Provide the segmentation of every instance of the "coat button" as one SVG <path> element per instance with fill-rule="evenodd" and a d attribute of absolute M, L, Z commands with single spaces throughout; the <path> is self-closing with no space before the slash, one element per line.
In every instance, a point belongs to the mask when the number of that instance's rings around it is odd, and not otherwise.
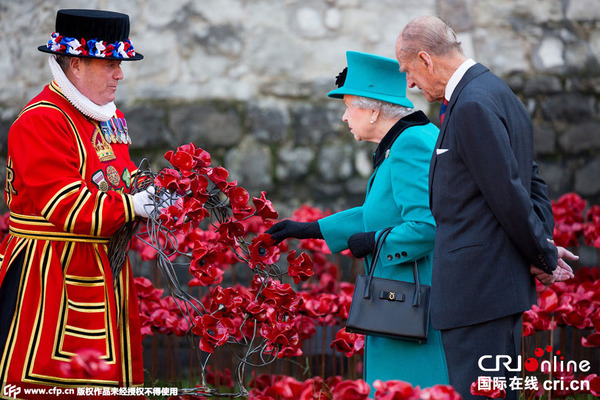
<path fill-rule="evenodd" d="M 395 253 L 395 258 L 398 259 L 402 256 L 398 253 Z"/>
<path fill-rule="evenodd" d="M 392 259 L 393 261 L 393 257 L 391 254 L 387 256 L 387 259 L 391 261 Z"/>
<path fill-rule="evenodd" d="M 407 256 L 407 252 L 404 251 L 401 253 L 402 257 L 406 257 Z"/>

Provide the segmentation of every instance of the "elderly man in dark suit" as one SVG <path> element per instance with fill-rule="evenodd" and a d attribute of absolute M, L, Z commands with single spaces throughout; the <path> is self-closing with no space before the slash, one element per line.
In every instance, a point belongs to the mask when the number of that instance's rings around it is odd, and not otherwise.
<path fill-rule="evenodd" d="M 401 71 L 406 72 L 408 87 L 418 87 L 429 102 L 442 101 L 441 128 L 431 162 L 429 179 L 430 206 L 437 225 L 434 252 L 432 290 L 432 325 L 442 331 L 442 340 L 447 359 L 451 384 L 467 399 L 471 398 L 470 387 L 482 375 L 495 376 L 507 384 L 507 398 L 516 399 L 518 392 L 510 390 L 511 367 L 497 372 L 481 371 L 478 361 L 481 356 L 510 356 L 514 361 L 520 353 L 521 314 L 536 302 L 535 277 L 545 284 L 572 277 L 572 270 L 560 257 L 576 257 L 561 248 L 557 249 L 550 240 L 554 223 L 545 183 L 539 176 L 533 157 L 533 135 L 532 124 L 526 109 L 505 83 L 483 66 L 465 57 L 452 29 L 436 17 L 424 16 L 411 21 L 397 38 L 396 51 Z"/>

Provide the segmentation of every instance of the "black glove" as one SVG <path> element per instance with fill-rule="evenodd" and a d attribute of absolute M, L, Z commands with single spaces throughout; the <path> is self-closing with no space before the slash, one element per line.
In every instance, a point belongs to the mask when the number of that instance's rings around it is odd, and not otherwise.
<path fill-rule="evenodd" d="M 357 258 L 362 258 L 369 254 L 374 250 L 376 234 L 375 230 L 370 232 L 363 232 L 357 233 L 351 236 L 348 240 L 348 247 L 353 256 Z"/>
<path fill-rule="evenodd" d="M 266 233 L 271 235 L 276 244 L 288 238 L 309 239 L 309 238 L 316 239 L 322 239 L 323 237 L 318 222 L 298 222 L 290 220 L 284 220 L 270 227 L 266 232 Z"/>

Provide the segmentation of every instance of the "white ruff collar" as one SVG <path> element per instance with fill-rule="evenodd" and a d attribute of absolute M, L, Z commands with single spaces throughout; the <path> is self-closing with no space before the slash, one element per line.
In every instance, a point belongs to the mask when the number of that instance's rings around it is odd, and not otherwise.
<path fill-rule="evenodd" d="M 54 55 L 49 55 L 49 65 L 53 76 L 56 83 L 60 88 L 62 92 L 72 105 L 82 113 L 88 117 L 98 121 L 107 121 L 115 115 L 116 109 L 114 102 L 111 102 L 102 106 L 98 105 L 94 103 L 78 91 L 78 90 L 69 80 L 64 73 L 62 69 L 57 63 Z"/>

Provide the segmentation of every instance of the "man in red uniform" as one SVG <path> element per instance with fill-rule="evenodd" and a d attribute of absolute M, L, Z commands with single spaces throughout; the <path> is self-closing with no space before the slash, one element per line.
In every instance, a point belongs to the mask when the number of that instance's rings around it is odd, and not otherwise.
<path fill-rule="evenodd" d="M 129 40 L 129 17 L 124 14 L 94 10 L 58 10 L 55 31 L 47 45 L 38 47 L 40 51 L 50 53 L 49 62 L 54 80 L 23 109 L 9 131 L 5 198 L 10 211 L 10 231 L 0 248 L 0 398 L 19 393 L 18 398 L 29 398 L 21 388 L 74 388 L 86 385 L 105 388 L 129 387 L 143 384 L 142 349 L 137 302 L 131 269 L 128 259 L 117 277 L 112 276 L 107 249 L 108 240 L 118 229 L 138 216 L 148 217 L 144 204 L 149 203 L 149 192 L 129 194 L 136 168 L 129 156 L 130 141 L 126 121 L 113 103 L 118 82 L 124 77 L 120 65 L 122 61 L 140 60 L 144 57 L 135 51 Z M 83 353 L 96 354 L 102 365 L 91 376 L 71 375 L 66 367 L 73 356 Z"/>

